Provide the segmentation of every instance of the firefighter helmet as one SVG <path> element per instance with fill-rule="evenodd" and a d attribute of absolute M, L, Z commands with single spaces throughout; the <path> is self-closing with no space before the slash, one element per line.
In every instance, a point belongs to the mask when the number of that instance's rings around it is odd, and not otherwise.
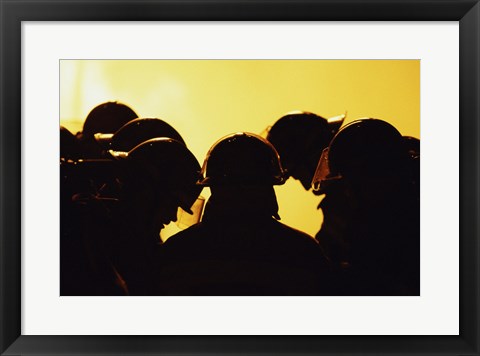
<path fill-rule="evenodd" d="M 146 141 L 138 145 L 127 153 L 122 152 L 118 153 L 111 151 L 112 155 L 120 159 L 125 162 L 127 171 L 137 177 L 140 176 L 149 181 L 156 191 L 176 193 L 178 201 L 178 205 L 187 212 L 191 213 L 191 207 L 199 195 L 202 188 L 196 185 L 200 175 L 200 166 L 194 155 L 182 143 L 170 138 L 155 138 Z"/>
<path fill-rule="evenodd" d="M 211 147 L 203 164 L 202 173 L 203 178 L 199 182 L 200 185 L 208 186 L 217 185 L 280 185 L 285 182 L 285 178 L 278 154 L 272 144 L 258 135 L 246 132 L 238 132 L 224 137 L 218 141 Z"/>
<path fill-rule="evenodd" d="M 138 116 L 131 108 L 124 104 L 117 102 L 105 102 L 92 109 L 84 122 L 82 134 L 83 138 L 90 137 L 97 133 L 114 133 L 128 122 L 138 117 Z"/>
<path fill-rule="evenodd" d="M 396 128 L 383 120 L 368 118 L 354 121 L 344 126 L 333 138 L 328 148 L 324 149 L 311 184 L 316 191 L 321 189 L 323 183 L 345 177 L 354 178 L 363 176 L 380 174 L 403 168 L 408 157 L 403 138 Z"/>
<path fill-rule="evenodd" d="M 162 137 L 171 138 L 185 145 L 186 145 L 182 137 L 173 127 L 163 120 L 156 118 L 137 118 L 127 123 L 123 126 L 112 136 L 110 144 L 110 149 L 117 151 L 123 151 L 127 152 L 129 151 L 141 143 L 153 138 L 157 138 Z"/>

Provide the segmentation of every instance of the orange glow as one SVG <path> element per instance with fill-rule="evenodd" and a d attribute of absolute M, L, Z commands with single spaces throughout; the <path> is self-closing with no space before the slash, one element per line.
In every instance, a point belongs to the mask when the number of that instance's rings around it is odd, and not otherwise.
<path fill-rule="evenodd" d="M 142 117 L 158 117 L 168 122 L 180 132 L 190 149 L 201 163 L 211 145 L 221 137 L 237 131 L 260 133 L 284 114 L 293 110 L 310 111 L 325 117 L 336 116 L 348 111 L 346 123 L 362 117 L 375 117 L 392 123 L 402 134 L 420 138 L 420 61 L 416 60 L 62 60 L 60 64 L 60 123 L 74 133 L 81 130 L 85 117 L 92 108 L 102 102 L 116 100 L 128 105 Z M 304 190 L 298 182 L 291 179 L 283 186 L 276 187 L 282 221 L 286 224 L 313 235 L 320 229 L 322 217 L 321 211 L 316 210 L 320 198 Z M 208 190 L 201 194 L 208 197 Z"/>

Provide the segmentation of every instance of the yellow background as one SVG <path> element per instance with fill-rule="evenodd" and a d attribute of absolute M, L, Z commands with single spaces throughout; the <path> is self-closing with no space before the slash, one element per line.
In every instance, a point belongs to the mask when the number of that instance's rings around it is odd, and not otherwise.
<path fill-rule="evenodd" d="M 141 117 L 159 117 L 177 129 L 201 164 L 210 146 L 221 137 L 236 131 L 245 131 L 260 133 L 284 114 L 293 110 L 311 111 L 324 117 L 332 117 L 348 112 L 346 122 L 365 117 L 374 117 L 390 122 L 403 134 L 420 138 L 420 61 L 416 60 L 61 60 L 60 65 L 60 123 L 74 133 L 81 130 L 84 120 L 92 108 L 103 102 L 116 100 L 127 104 Z M 321 199 L 304 190 L 298 182 L 291 179 L 283 186 L 276 187 L 282 222 L 313 235 L 320 229 L 322 218 L 321 212 L 315 209 Z M 203 195 L 208 197 L 208 190 L 204 190 Z"/>

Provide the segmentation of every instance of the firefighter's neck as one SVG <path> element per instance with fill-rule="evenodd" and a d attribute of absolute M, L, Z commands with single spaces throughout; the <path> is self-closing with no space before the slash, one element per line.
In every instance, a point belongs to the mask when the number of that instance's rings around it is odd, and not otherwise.
<path fill-rule="evenodd" d="M 278 216 L 278 206 L 274 190 L 272 186 L 254 186 L 250 185 L 246 186 L 232 185 L 227 186 L 219 186 L 211 187 L 212 194 L 206 206 L 204 216 L 204 220 L 211 220 L 219 218 L 230 220 L 241 220 L 246 219 L 253 220 L 269 218 L 273 216 Z"/>

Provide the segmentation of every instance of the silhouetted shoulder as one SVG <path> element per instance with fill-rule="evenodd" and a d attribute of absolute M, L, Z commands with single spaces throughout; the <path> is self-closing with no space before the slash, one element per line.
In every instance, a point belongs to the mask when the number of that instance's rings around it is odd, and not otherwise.
<path fill-rule="evenodd" d="M 158 282 L 159 294 L 176 295 L 318 295 L 323 293 L 322 288 L 328 272 L 324 267 L 325 261 L 317 243 L 308 235 L 271 219 L 255 225 L 233 224 L 220 224 L 208 222 L 199 223 L 169 238 L 159 249 L 159 277 Z"/>
<path fill-rule="evenodd" d="M 283 235 L 291 237 L 295 237 L 299 239 L 305 243 L 305 244 L 318 245 L 318 243 L 315 239 L 315 238 L 302 231 L 296 229 L 292 227 L 286 225 L 278 221 L 274 220 L 272 220 L 272 225 L 278 229 L 279 234 L 283 234 Z"/>
<path fill-rule="evenodd" d="M 328 261 L 317 241 L 311 236 L 303 232 L 288 226 L 275 220 L 273 220 L 271 224 L 271 237 L 275 252 L 278 256 L 282 256 L 291 263 L 309 268 L 322 269 L 327 269 Z"/>
<path fill-rule="evenodd" d="M 195 257 L 195 253 L 199 252 L 200 245 L 204 244 L 205 237 L 207 232 L 204 224 L 200 222 L 170 237 L 162 244 L 158 248 L 160 262 L 166 262 L 169 260 L 175 260 L 183 256 L 184 258 Z"/>

